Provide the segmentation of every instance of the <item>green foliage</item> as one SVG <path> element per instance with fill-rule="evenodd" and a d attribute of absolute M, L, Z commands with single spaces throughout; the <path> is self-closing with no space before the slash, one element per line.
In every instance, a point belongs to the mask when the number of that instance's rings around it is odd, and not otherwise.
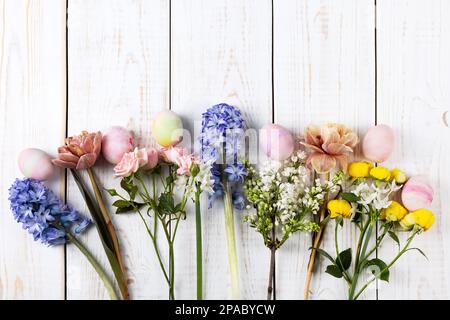
<path fill-rule="evenodd" d="M 336 260 L 336 264 L 339 268 L 342 271 L 346 271 L 350 268 L 352 260 L 352 253 L 351 248 L 348 249 L 342 252 L 337 256 Z"/>
<path fill-rule="evenodd" d="M 340 195 L 342 199 L 347 201 L 351 203 L 356 203 L 361 200 L 361 198 L 352 193 L 341 193 L 341 195 Z"/>
<path fill-rule="evenodd" d="M 369 260 L 365 266 L 367 268 L 372 267 L 376 267 L 372 269 L 372 274 L 377 278 L 383 281 L 389 282 L 389 279 L 390 273 L 387 267 L 387 264 L 383 261 L 381 259 L 375 258 L 376 259 Z"/>

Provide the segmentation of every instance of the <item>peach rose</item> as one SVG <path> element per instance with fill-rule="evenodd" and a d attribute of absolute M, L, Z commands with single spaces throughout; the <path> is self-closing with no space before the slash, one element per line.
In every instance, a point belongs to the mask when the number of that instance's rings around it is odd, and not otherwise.
<path fill-rule="evenodd" d="M 146 166 L 148 162 L 148 156 L 146 148 L 141 149 L 135 148 L 135 150 L 131 152 L 125 153 L 120 162 L 115 166 L 114 171 L 116 177 L 128 177 L 135 173 L 142 167 Z"/>

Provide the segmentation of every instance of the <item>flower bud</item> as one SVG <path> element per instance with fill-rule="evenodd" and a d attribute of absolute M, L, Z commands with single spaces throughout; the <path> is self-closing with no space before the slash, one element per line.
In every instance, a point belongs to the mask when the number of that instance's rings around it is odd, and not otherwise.
<path fill-rule="evenodd" d="M 352 163 L 351 163 L 348 169 L 348 172 L 351 177 L 356 178 L 365 178 L 369 177 L 370 173 L 370 171 L 373 167 L 373 165 L 367 162 L 354 162 Z"/>
<path fill-rule="evenodd" d="M 199 173 L 200 171 L 200 169 L 197 163 L 193 162 L 192 163 L 190 169 L 191 176 L 195 178 Z"/>
<path fill-rule="evenodd" d="M 421 227 L 424 231 L 426 231 L 431 228 L 435 221 L 435 217 L 432 211 L 431 211 L 427 209 L 419 209 L 406 215 L 400 222 L 400 225 L 405 229 L 409 230 L 413 228 L 415 226 L 417 226 Z"/>
<path fill-rule="evenodd" d="M 370 176 L 375 179 L 382 181 L 389 181 L 391 177 L 391 173 L 387 168 L 383 167 L 379 166 L 381 167 L 375 167 L 370 170 Z"/>
<path fill-rule="evenodd" d="M 350 203 L 345 200 L 331 200 L 330 202 L 329 200 L 327 207 L 330 214 L 330 218 L 334 219 L 340 216 L 344 218 L 350 218 L 351 216 L 351 211 L 352 207 L 351 207 Z"/>
<path fill-rule="evenodd" d="M 382 211 L 381 215 L 381 219 L 396 222 L 394 221 L 399 221 L 403 219 L 408 213 L 407 209 L 405 208 L 399 203 L 395 201 L 392 201 L 391 205 L 387 208 Z"/>
<path fill-rule="evenodd" d="M 155 118 L 152 124 L 152 134 L 158 144 L 165 148 L 175 146 L 181 142 L 183 138 L 183 124 L 181 118 L 174 112 L 169 110 L 165 110 L 158 113 Z"/>
<path fill-rule="evenodd" d="M 394 180 L 397 184 L 405 184 L 408 179 L 406 174 L 402 171 L 396 168 L 392 170 L 391 175 Z"/>

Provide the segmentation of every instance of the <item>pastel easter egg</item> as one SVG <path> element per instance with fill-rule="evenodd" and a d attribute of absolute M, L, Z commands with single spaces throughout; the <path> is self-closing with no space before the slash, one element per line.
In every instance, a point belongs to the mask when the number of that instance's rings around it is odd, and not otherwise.
<path fill-rule="evenodd" d="M 103 135 L 102 142 L 102 152 L 103 156 L 109 163 L 114 164 L 118 164 L 121 160 L 124 154 L 133 151 L 135 146 L 135 142 L 133 132 L 123 127 L 117 126 L 113 126 L 107 130 Z"/>
<path fill-rule="evenodd" d="M 279 125 L 273 124 L 268 124 L 261 129 L 260 134 L 260 146 L 265 154 L 270 158 L 274 160 L 282 161 L 287 159 L 293 154 L 295 146 L 294 138 L 290 131 L 283 127 Z"/>
<path fill-rule="evenodd" d="M 425 176 L 416 176 L 409 179 L 404 186 L 402 192 L 402 200 L 403 204 L 409 211 L 413 211 L 421 209 L 426 209 L 430 207 L 432 203 L 434 195 L 434 191 L 433 188 L 428 180 Z"/>
<path fill-rule="evenodd" d="M 182 141 L 183 137 L 183 124 L 181 118 L 174 112 L 169 110 L 165 110 L 158 113 L 155 118 L 152 124 L 152 134 L 156 142 L 161 146 L 165 148 L 177 145 Z"/>
<path fill-rule="evenodd" d="M 29 148 L 24 150 L 19 154 L 18 161 L 19 168 L 22 173 L 25 177 L 34 179 L 42 181 L 49 179 L 53 175 L 54 171 L 54 167 L 51 161 L 51 157 L 45 152 L 39 149 Z"/>
<path fill-rule="evenodd" d="M 381 124 L 370 128 L 363 140 L 363 151 L 364 155 L 367 159 L 377 163 L 385 162 L 391 155 L 394 149 L 395 145 L 395 135 L 393 130 L 389 126 Z"/>

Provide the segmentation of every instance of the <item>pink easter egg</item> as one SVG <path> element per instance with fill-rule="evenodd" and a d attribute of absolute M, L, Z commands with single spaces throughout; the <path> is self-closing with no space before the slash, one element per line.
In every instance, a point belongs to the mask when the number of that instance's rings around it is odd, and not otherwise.
<path fill-rule="evenodd" d="M 33 148 L 29 148 L 24 150 L 19 154 L 18 161 L 19 168 L 22 173 L 25 177 L 34 179 L 42 181 L 49 179 L 53 175 L 54 171 L 54 167 L 51 161 L 51 157 L 47 153 L 42 150 Z"/>
<path fill-rule="evenodd" d="M 430 207 L 432 203 L 434 195 L 434 191 L 433 188 L 425 176 L 417 176 L 410 178 L 404 186 L 402 192 L 402 200 L 403 204 L 409 211 L 413 211 L 421 209 L 426 209 Z"/>
<path fill-rule="evenodd" d="M 129 130 L 125 128 L 118 126 L 113 126 L 107 130 L 103 135 L 102 142 L 102 152 L 103 156 L 109 163 L 114 164 L 118 164 L 122 158 L 124 154 L 133 151 L 135 146 L 135 142 L 133 133 Z"/>
<path fill-rule="evenodd" d="M 293 154 L 295 146 L 294 138 L 290 131 L 283 127 L 279 125 L 273 124 L 268 124 L 261 129 L 260 134 L 260 146 L 266 155 L 270 158 L 274 160 L 282 161 L 287 159 Z"/>
<path fill-rule="evenodd" d="M 393 130 L 389 126 L 381 124 L 370 128 L 363 140 L 363 151 L 364 155 L 367 159 L 377 163 L 385 162 L 391 155 L 394 149 L 395 145 L 395 135 Z"/>

